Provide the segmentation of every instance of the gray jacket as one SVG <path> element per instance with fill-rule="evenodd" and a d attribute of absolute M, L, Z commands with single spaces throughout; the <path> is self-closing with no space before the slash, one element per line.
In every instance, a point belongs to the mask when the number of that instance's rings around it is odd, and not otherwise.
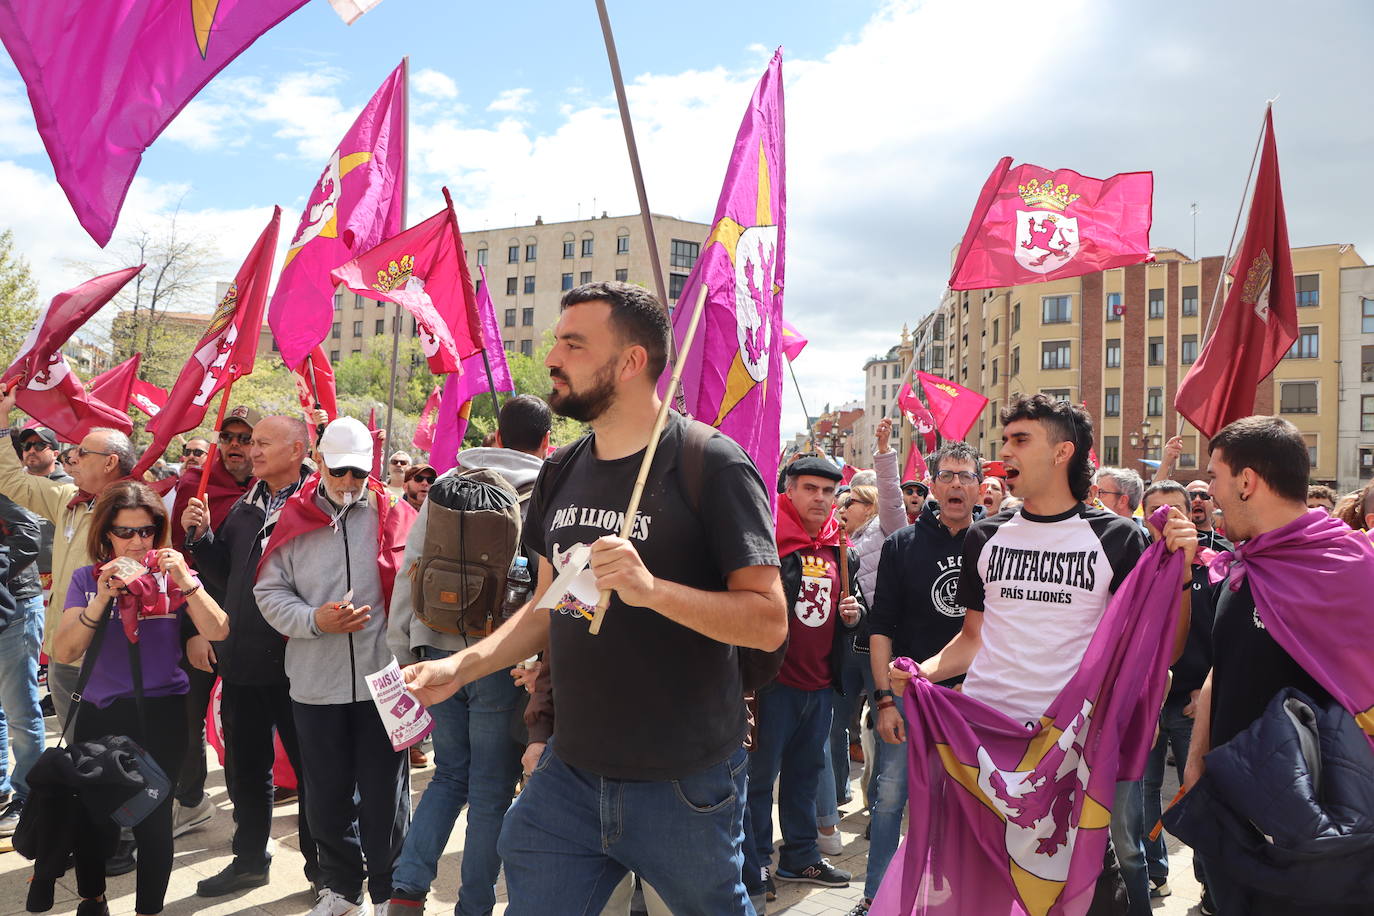
<path fill-rule="evenodd" d="M 421 559 L 427 526 L 429 505 L 428 499 L 422 506 L 411 528 L 400 569 L 394 585 L 387 631 L 387 645 L 401 665 L 419 661 L 418 650 L 426 646 L 454 653 L 477 641 L 472 637 L 435 631 L 415 616 L 413 604 L 413 572 Z M 459 453 L 459 466 L 440 476 L 451 476 L 464 470 L 484 468 L 499 472 L 517 491 L 524 492 L 531 487 L 543 463 L 538 457 L 510 449 L 500 448 L 469 448 Z"/>
<path fill-rule="evenodd" d="M 371 699 L 364 677 L 383 669 L 393 657 L 386 643 L 386 619 L 378 561 L 378 516 L 372 492 L 364 500 L 346 507 L 333 525 L 300 534 L 272 551 L 262 565 L 253 593 L 262 615 L 271 626 L 288 638 L 284 663 L 292 700 L 309 705 L 347 704 Z M 371 605 L 370 618 L 361 632 L 344 634 L 319 632 L 315 622 L 315 609 L 329 602 L 341 601 L 351 587 L 353 606 Z M 320 489 L 315 502 L 332 517 L 336 511 Z"/>

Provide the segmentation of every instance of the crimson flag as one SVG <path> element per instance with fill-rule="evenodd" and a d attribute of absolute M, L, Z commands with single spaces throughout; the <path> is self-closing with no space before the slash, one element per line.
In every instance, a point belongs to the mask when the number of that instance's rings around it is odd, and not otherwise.
<path fill-rule="evenodd" d="M 904 412 L 914 431 L 913 448 L 916 444 L 915 435 L 919 435 L 924 443 L 924 452 L 934 451 L 936 444 L 936 433 L 937 424 L 934 417 L 913 390 L 910 379 L 906 379 L 897 397 L 899 409 Z"/>
<path fill-rule="evenodd" d="M 166 390 L 140 379 L 134 378 L 129 403 L 150 417 L 156 417 L 166 404 L 169 394 Z"/>
<path fill-rule="evenodd" d="M 321 345 L 317 345 L 306 357 L 298 367 L 292 370 L 295 380 L 299 400 L 303 409 L 310 412 L 317 408 L 324 410 L 330 422 L 338 417 L 335 376 L 332 367 Z"/>
<path fill-rule="evenodd" d="M 116 429 L 127 434 L 132 431 L 132 423 L 128 415 L 87 392 L 61 353 L 57 351 L 40 373 L 22 383 L 15 393 L 17 406 L 40 424 L 52 429 L 62 442 L 79 443 L 94 428 Z"/>
<path fill-rule="evenodd" d="M 1152 172 L 1121 173 L 1104 180 L 1087 177 L 1069 169 L 1051 170 L 1026 163 L 1013 169 L 1011 156 L 1001 159 L 985 184 L 968 225 L 948 284 L 952 290 L 1003 287 L 1068 278 L 1151 260 L 1149 241 L 1152 212 Z"/>
<path fill-rule="evenodd" d="M 58 352 L 71 336 L 99 311 L 125 284 L 142 270 L 144 265 L 135 266 L 96 277 L 55 296 L 36 318 L 35 324 L 24 341 L 15 359 L 3 376 L 7 387 L 15 381 L 29 380 L 40 374 L 45 367 L 58 362 Z"/>
<path fill-rule="evenodd" d="M 441 405 L 441 387 L 436 387 L 427 400 L 423 408 L 411 442 L 418 448 L 426 452 L 432 452 L 434 443 L 434 436 L 437 424 L 438 415 Z"/>
<path fill-rule="evenodd" d="M 136 479 L 162 456 L 174 436 L 197 427 L 203 421 L 212 397 L 238 378 L 252 373 L 258 345 L 280 222 L 280 208 L 275 206 L 273 215 L 212 315 L 206 331 L 173 385 L 165 406 L 145 427 L 154 438 L 132 474 Z"/>
<path fill-rule="evenodd" d="M 941 377 L 918 371 L 915 376 L 921 381 L 930 410 L 940 434 L 950 439 L 963 440 L 971 427 L 989 401 L 985 396 Z"/>
<path fill-rule="evenodd" d="M 378 480 L 383 480 L 385 436 L 385 432 L 376 426 L 376 407 L 370 409 L 368 424 L 368 429 L 373 441 L 373 460 L 372 476 Z"/>
<path fill-rule="evenodd" d="M 462 237 L 445 187 L 446 209 L 385 241 L 331 272 L 331 277 L 361 295 L 402 305 L 414 316 L 419 338 L 431 372 L 438 375 L 461 371 L 461 361 L 482 348 L 475 293 L 462 248 Z"/>
<path fill-rule="evenodd" d="M 108 405 L 120 409 L 125 409 L 130 402 L 133 386 L 141 359 L 141 353 L 135 353 L 132 357 L 101 374 L 92 378 L 87 387 L 89 392 Z"/>
<path fill-rule="evenodd" d="M 1295 288 L 1271 112 L 1266 113 L 1264 142 L 1245 235 L 1231 268 L 1233 280 L 1214 330 L 1178 390 L 1175 400 L 1176 409 L 1209 439 L 1229 422 L 1252 414 L 1258 384 L 1271 373 L 1298 336 Z"/>

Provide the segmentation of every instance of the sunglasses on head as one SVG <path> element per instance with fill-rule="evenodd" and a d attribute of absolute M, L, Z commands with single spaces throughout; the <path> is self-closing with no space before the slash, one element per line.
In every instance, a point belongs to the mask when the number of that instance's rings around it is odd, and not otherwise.
<path fill-rule="evenodd" d="M 158 527 L 153 525 L 138 527 L 112 526 L 109 531 L 111 535 L 121 540 L 129 540 L 135 538 L 152 539 L 158 534 Z"/>
<path fill-rule="evenodd" d="M 252 441 L 252 433 L 237 433 L 221 431 L 218 436 L 220 442 L 227 445 L 236 441 L 240 444 L 246 446 L 250 445 Z"/>
<path fill-rule="evenodd" d="M 207 450 L 196 448 L 183 448 L 182 453 L 183 457 L 193 456 L 198 457 L 202 457 L 207 454 Z"/>
<path fill-rule="evenodd" d="M 25 452 L 32 450 L 44 450 L 53 447 L 44 441 L 36 439 L 21 444 L 21 450 Z"/>
<path fill-rule="evenodd" d="M 436 475 L 427 475 L 423 474 L 421 475 L 417 475 L 412 479 L 417 482 L 431 484 L 435 483 Z"/>
<path fill-rule="evenodd" d="M 350 475 L 356 480 L 363 480 L 367 479 L 369 475 L 369 471 L 355 468 L 343 467 L 338 468 L 330 468 L 329 473 L 331 477 L 340 478 Z"/>

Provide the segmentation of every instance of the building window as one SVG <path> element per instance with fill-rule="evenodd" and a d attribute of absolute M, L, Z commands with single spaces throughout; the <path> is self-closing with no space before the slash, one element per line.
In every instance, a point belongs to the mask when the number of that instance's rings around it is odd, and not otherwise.
<path fill-rule="evenodd" d="M 1071 345 L 1069 341 L 1047 341 L 1042 343 L 1042 370 L 1070 369 Z"/>
<path fill-rule="evenodd" d="M 341 352 L 338 350 L 330 350 L 330 359 L 332 363 L 339 363 L 341 356 Z"/>
<path fill-rule="evenodd" d="M 587 284 L 592 282 L 592 271 L 581 271 L 579 275 L 579 284 Z"/>
<path fill-rule="evenodd" d="M 1152 387 L 1148 389 L 1147 404 L 1147 415 L 1153 417 L 1158 417 L 1163 415 L 1163 389 L 1159 387 Z"/>
<path fill-rule="evenodd" d="M 513 308 L 507 308 L 504 313 L 504 327 L 512 327 L 516 326 L 516 318 L 517 310 Z"/>
<path fill-rule="evenodd" d="M 887 379 L 888 375 L 888 364 L 884 363 L 880 367 L 882 379 Z"/>
<path fill-rule="evenodd" d="M 1153 319 L 1162 319 L 1164 316 L 1165 302 L 1165 291 L 1162 289 L 1150 289 L 1148 292 L 1148 318 Z"/>
<path fill-rule="evenodd" d="M 1019 347 L 1013 349 L 1012 353 L 1011 374 L 1012 377 L 1019 377 L 1020 369 L 1020 354 Z M 942 351 L 937 350 L 935 354 L 939 355 Z"/>
<path fill-rule="evenodd" d="M 363 308 L 364 304 L 364 297 L 360 294 L 355 292 L 355 297 L 354 308 L 359 309 Z"/>
<path fill-rule="evenodd" d="M 1374 333 L 1374 299 L 1366 298 L 1362 297 L 1361 301 L 1362 305 L 1362 333 Z"/>
<path fill-rule="evenodd" d="M 357 356 L 361 355 L 361 348 L 353 348 L 350 352 L 350 356 Z"/>
<path fill-rule="evenodd" d="M 570 259 L 574 257 L 575 245 L 575 241 L 564 241 L 562 245 L 562 257 L 565 259 Z"/>
<path fill-rule="evenodd" d="M 514 295 L 517 293 L 518 283 L 518 277 L 508 277 L 506 287 L 506 295 Z"/>
<path fill-rule="evenodd" d="M 375 324 L 375 334 L 380 335 L 385 333 L 385 319 L 376 319 Z"/>
<path fill-rule="evenodd" d="M 1374 471 L 1374 448 L 1361 447 L 1359 450 L 1359 476 L 1363 478 L 1371 476 Z"/>
<path fill-rule="evenodd" d="M 1198 286 L 1182 286 L 1181 314 L 1186 317 L 1193 317 L 1199 315 Z"/>
<path fill-rule="evenodd" d="M 624 268 L 617 268 L 615 271 L 615 280 L 619 282 L 628 282 L 628 269 Z"/>
<path fill-rule="evenodd" d="M 1021 313 L 1020 304 L 1018 303 L 1013 305 L 1012 314 L 1012 322 L 1011 329 L 1012 333 L 1019 331 L 1021 326 Z M 938 336 L 936 339 L 940 339 Z"/>
<path fill-rule="evenodd" d="M 1149 366 L 1162 366 L 1164 363 L 1164 341 L 1163 337 L 1152 337 L 1148 339 L 1147 350 L 1147 361 Z"/>
<path fill-rule="evenodd" d="M 1117 338 L 1106 340 L 1105 355 L 1105 368 L 1121 368 L 1121 340 Z"/>
<path fill-rule="evenodd" d="M 1361 382 L 1374 382 L 1374 346 L 1362 346 L 1361 369 Z"/>
<path fill-rule="evenodd" d="M 520 245 L 513 245 L 508 247 L 508 263 L 519 263 Z"/>
<path fill-rule="evenodd" d="M 525 261 L 530 262 L 535 261 L 537 257 L 537 243 L 527 243 L 525 246 Z"/>
<path fill-rule="evenodd" d="M 617 237 L 616 250 L 616 254 L 621 255 L 628 254 L 630 249 L 630 239 L 628 235 L 622 235 Z"/>
<path fill-rule="evenodd" d="M 935 348 L 931 353 L 931 369 L 944 369 L 944 352 L 943 348 Z"/>
<path fill-rule="evenodd" d="M 333 339 L 337 339 L 341 338 L 341 322 L 333 322 L 331 329 L 331 336 Z"/>
<path fill-rule="evenodd" d="M 884 384 L 881 387 L 881 400 L 886 401 L 888 394 L 888 386 Z"/>
<path fill-rule="evenodd" d="M 530 327 L 534 325 L 534 308 L 524 308 L 522 311 L 521 322 L 522 326 Z"/>
<path fill-rule="evenodd" d="M 1188 334 L 1182 336 L 1181 347 L 1181 364 L 1186 365 L 1190 365 L 1196 362 L 1199 354 L 1198 336 L 1195 334 Z"/>
<path fill-rule="evenodd" d="M 1366 432 L 1374 432 L 1374 395 L 1362 395 L 1361 400 L 1361 431 Z"/>
<path fill-rule="evenodd" d="M 1280 382 L 1280 414 L 1316 414 L 1318 406 L 1318 384 L 1314 380 L 1304 382 Z"/>
<path fill-rule="evenodd" d="M 1103 436 L 1103 459 L 1105 464 L 1109 466 L 1118 466 L 1120 463 L 1120 436 Z"/>
<path fill-rule="evenodd" d="M 532 340 L 528 339 L 524 339 L 519 342 L 519 352 L 525 356 L 532 356 Z"/>
<path fill-rule="evenodd" d="M 573 273 L 563 273 L 561 276 L 561 290 L 566 291 L 573 288 Z"/>
<path fill-rule="evenodd" d="M 488 248 L 483 247 L 476 250 L 476 264 L 479 266 L 486 266 L 488 263 Z"/>
<path fill-rule="evenodd" d="M 1071 321 L 1071 313 L 1070 296 L 1053 296 L 1042 298 L 1042 324 L 1067 323 Z"/>
<path fill-rule="evenodd" d="M 680 297 L 685 285 L 687 279 L 687 275 L 672 273 L 669 277 L 669 299 L 675 301 Z"/>
<path fill-rule="evenodd" d="M 1299 328 L 1299 335 L 1285 355 L 1284 359 L 1317 359 L 1319 354 L 1319 328 L 1315 326 L 1304 326 Z"/>
<path fill-rule="evenodd" d="M 1042 393 L 1046 396 L 1058 401 L 1068 401 L 1070 397 L 1070 389 L 1042 389 Z"/>
<path fill-rule="evenodd" d="M 994 319 L 992 325 L 992 342 L 995 346 L 999 342 L 1000 336 L 1000 319 Z"/>
<path fill-rule="evenodd" d="M 933 326 L 932 337 L 933 341 L 943 341 L 945 336 L 944 328 L 945 328 L 944 316 L 938 316 L 935 321 Z"/>
<path fill-rule="evenodd" d="M 593 255 L 594 243 L 594 239 L 590 238 L 585 238 L 581 240 L 581 257 L 589 257 Z"/>
<path fill-rule="evenodd" d="M 1296 303 L 1298 307 L 1315 307 L 1320 305 L 1319 290 L 1319 275 L 1315 274 L 1295 276 L 1296 296 Z"/>
<path fill-rule="evenodd" d="M 1318 456 L 1318 438 L 1317 434 L 1302 434 L 1306 444 L 1309 457 L 1309 462 L 1311 469 L 1315 471 L 1319 465 Z"/>
<path fill-rule="evenodd" d="M 1124 312 L 1124 308 L 1122 305 L 1122 294 L 1118 292 L 1115 292 L 1106 294 L 1106 304 L 1105 321 L 1120 321 Z"/>
<path fill-rule="evenodd" d="M 528 275 L 524 277 L 523 284 L 523 290 L 525 294 L 533 294 L 535 291 L 535 277 L 532 275 Z"/>
<path fill-rule="evenodd" d="M 997 384 L 999 379 L 999 367 L 998 360 L 994 359 L 992 362 L 992 384 Z M 996 415 L 994 410 L 994 417 Z"/>
<path fill-rule="evenodd" d="M 1119 388 L 1108 388 L 1105 392 L 1105 397 L 1104 414 L 1108 417 L 1116 417 L 1120 416 L 1121 406 L 1121 396 Z"/>
<path fill-rule="evenodd" d="M 670 266 L 676 268 L 684 268 L 688 270 L 693 268 L 699 255 L 700 243 L 673 239 L 671 239 Z"/>

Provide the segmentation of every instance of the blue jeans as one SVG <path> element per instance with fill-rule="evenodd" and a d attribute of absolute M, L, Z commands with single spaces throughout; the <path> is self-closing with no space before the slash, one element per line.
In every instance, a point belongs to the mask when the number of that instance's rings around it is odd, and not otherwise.
<path fill-rule="evenodd" d="M 1172 745 L 1178 779 L 1182 782 L 1186 760 L 1190 747 L 1193 719 L 1183 715 L 1183 709 L 1190 700 L 1186 697 L 1165 704 L 1161 712 L 1159 727 L 1159 737 L 1149 755 L 1143 777 L 1145 845 L 1149 877 L 1154 878 L 1167 878 L 1169 871 L 1167 848 L 1163 830 L 1156 841 L 1148 840 L 1148 833 L 1160 819 L 1163 802 L 1161 794 L 1168 749 Z M 1200 857 L 1195 855 L 1193 860 L 1195 877 L 1204 884 Z"/>
<path fill-rule="evenodd" d="M 906 742 L 892 745 L 877 736 L 874 769 L 874 788 L 869 850 L 864 893 L 865 899 L 873 899 L 900 842 L 902 817 L 908 801 L 908 746 Z M 904 707 L 899 702 L 896 708 L 905 725 Z"/>
<path fill-rule="evenodd" d="M 815 802 L 816 824 L 820 827 L 836 827 L 840 821 L 838 807 L 839 801 L 836 790 L 835 770 L 832 765 L 832 754 L 835 738 L 832 730 L 832 734 L 827 740 L 826 748 L 822 756 L 822 770 L 818 784 Z M 837 717 L 842 714 L 838 704 L 843 698 L 837 693 L 833 693 L 833 716 Z M 846 774 L 848 770 L 847 745 L 847 738 L 842 738 L 845 750 L 844 766 Z"/>
<path fill-rule="evenodd" d="M 468 819 L 460 870 L 461 880 L 455 912 L 461 916 L 491 913 L 496 903 L 495 887 L 501 863 L 496 845 L 518 776 L 522 749 L 511 735 L 511 723 L 523 691 L 504 669 L 465 686 L 448 700 L 428 708 L 434 720 L 433 739 L 435 773 L 416 808 L 393 877 L 393 889 L 426 893 L 436 878 L 438 863 L 460 811 L 468 805 Z M 446 657 L 450 652 L 426 647 L 422 656 L 428 660 Z"/>
<path fill-rule="evenodd" d="M 816 801 L 830 730 L 834 691 L 828 687 L 810 692 L 774 682 L 757 692 L 758 714 L 757 745 L 749 756 L 749 798 L 751 835 L 746 839 L 759 867 L 770 863 L 773 847 L 771 814 L 774 782 L 780 779 L 778 802 L 780 825 L 784 841 L 779 854 L 778 868 L 795 874 L 821 859 L 817 846 Z"/>
<path fill-rule="evenodd" d="M 570 766 L 557 757 L 555 740 L 550 742 L 524 789 L 507 813 L 499 843 L 509 894 L 506 916 L 596 916 L 629 870 L 636 872 L 657 891 L 675 916 L 755 916 L 741 880 L 744 803 L 747 753 L 741 746 L 725 760 L 678 780 L 642 781 L 610 779 Z"/>
<path fill-rule="evenodd" d="M 29 769 L 44 750 L 44 727 L 37 682 L 38 657 L 44 626 L 43 595 L 19 599 L 20 612 L 14 621 L 0 633 L 0 792 L 12 792 L 18 798 L 26 799 L 29 789 L 26 779 Z M 9 770 L 9 744 L 12 738 L 14 754 L 14 771 Z"/>
<path fill-rule="evenodd" d="M 1128 916 L 1151 916 L 1150 883 L 1145 854 L 1144 836 L 1147 831 L 1144 823 L 1143 795 L 1140 781 L 1122 782 L 1116 784 L 1115 800 L 1112 808 L 1110 829 L 1112 844 L 1115 850 L 1128 897 Z"/>

